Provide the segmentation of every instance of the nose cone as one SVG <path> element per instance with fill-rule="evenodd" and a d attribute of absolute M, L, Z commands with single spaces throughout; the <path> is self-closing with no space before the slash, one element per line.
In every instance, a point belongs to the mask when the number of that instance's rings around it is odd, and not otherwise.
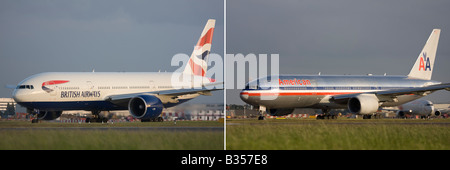
<path fill-rule="evenodd" d="M 20 103 L 18 102 L 23 102 L 26 95 L 25 91 L 22 89 L 16 89 L 13 91 L 13 95 L 12 95 L 14 100 L 16 101 L 14 102 Z"/>
<path fill-rule="evenodd" d="M 431 107 L 427 108 L 427 113 L 428 111 L 429 115 L 433 115 L 434 112 L 435 114 L 435 110 L 434 106 L 429 106 Z"/>
<path fill-rule="evenodd" d="M 242 100 L 245 102 L 247 102 L 249 98 L 249 94 L 246 90 L 242 90 L 240 94 L 241 101 Z"/>

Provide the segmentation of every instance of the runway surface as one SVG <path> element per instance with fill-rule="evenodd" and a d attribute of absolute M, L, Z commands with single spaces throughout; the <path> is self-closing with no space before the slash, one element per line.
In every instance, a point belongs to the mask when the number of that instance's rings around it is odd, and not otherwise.
<path fill-rule="evenodd" d="M 446 122 L 428 123 L 415 122 L 403 123 L 396 123 L 382 122 L 378 123 L 368 122 L 367 123 L 361 122 L 334 122 L 330 123 L 324 123 L 327 124 L 333 124 L 352 125 L 358 125 L 377 124 L 382 124 L 386 125 L 390 124 L 401 125 L 439 125 L 446 125 L 446 126 L 450 125 L 450 122 Z M 277 124 L 286 124 L 284 125 L 293 124 L 299 125 L 302 124 L 316 124 L 314 123 L 228 123 L 225 125 L 258 125 Z"/>
<path fill-rule="evenodd" d="M 181 127 L 16 127 L 0 128 L 0 130 L 83 130 L 87 131 L 92 130 L 99 130 L 103 131 L 112 130 L 133 131 L 193 131 L 197 132 L 204 131 L 224 131 L 224 127 L 183 127 L 179 126 Z"/>
<path fill-rule="evenodd" d="M 229 120 L 226 124 L 227 126 L 242 125 L 303 125 L 301 124 L 309 125 L 314 124 L 347 125 L 439 125 L 448 126 L 450 125 L 450 121 L 446 120 L 418 120 L 412 119 L 406 120 L 398 119 L 364 120 L 344 120 L 346 119 L 338 120 L 312 120 L 293 119 L 289 120 Z"/>

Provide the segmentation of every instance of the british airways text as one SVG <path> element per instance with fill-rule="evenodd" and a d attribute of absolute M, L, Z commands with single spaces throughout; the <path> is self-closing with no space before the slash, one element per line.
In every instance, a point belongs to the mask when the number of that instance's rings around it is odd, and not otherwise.
<path fill-rule="evenodd" d="M 61 91 L 61 98 L 85 98 L 96 97 L 100 97 L 100 91 Z"/>

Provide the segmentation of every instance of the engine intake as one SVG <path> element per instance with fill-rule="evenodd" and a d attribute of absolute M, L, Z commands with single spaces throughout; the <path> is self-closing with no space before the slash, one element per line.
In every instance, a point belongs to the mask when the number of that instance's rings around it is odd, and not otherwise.
<path fill-rule="evenodd" d="M 149 119 L 158 117 L 162 112 L 163 108 L 163 105 L 160 99 L 154 96 L 146 95 L 141 95 L 131 99 L 129 102 L 129 110 L 131 115 L 136 118 L 143 119 Z"/>
<path fill-rule="evenodd" d="M 379 107 L 379 103 L 378 98 L 374 95 L 376 94 L 361 94 L 359 95 L 358 95 L 349 99 L 348 104 L 348 108 L 350 112 L 357 114 L 369 114 L 373 113 L 377 111 Z"/>
<path fill-rule="evenodd" d="M 439 111 L 435 111 L 434 116 L 441 116 L 441 112 Z"/>
<path fill-rule="evenodd" d="M 397 117 L 402 118 L 404 118 L 406 115 L 407 114 L 403 111 L 397 111 L 396 113 Z"/>

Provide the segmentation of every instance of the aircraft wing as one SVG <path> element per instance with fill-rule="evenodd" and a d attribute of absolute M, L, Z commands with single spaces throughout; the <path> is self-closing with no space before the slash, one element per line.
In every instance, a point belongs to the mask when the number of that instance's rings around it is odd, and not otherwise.
<path fill-rule="evenodd" d="M 197 94 L 210 96 L 211 95 L 211 91 L 221 90 L 224 88 L 211 88 L 215 85 L 219 85 L 222 84 L 223 86 L 223 82 L 218 82 L 220 83 L 211 83 L 199 88 L 179 89 L 164 90 L 158 91 L 143 92 L 137 93 L 122 94 L 106 96 L 105 100 L 120 106 L 128 106 L 128 101 L 134 97 L 141 95 L 149 95 L 154 96 L 159 98 L 163 104 L 170 103 L 178 103 L 178 102 L 177 98 L 184 95 L 188 95 Z"/>
<path fill-rule="evenodd" d="M 425 87 L 407 88 L 395 89 L 378 91 L 359 93 L 346 94 L 333 96 L 332 95 L 331 100 L 337 103 L 344 104 L 342 103 L 347 103 L 348 99 L 349 99 L 356 96 L 360 94 L 375 94 L 379 100 L 380 101 L 394 101 L 397 96 L 402 95 L 412 94 L 417 95 L 422 95 L 424 96 L 429 94 L 434 91 L 444 89 L 450 91 L 450 83 L 446 83 L 444 84 L 440 84 L 427 86 Z"/>

